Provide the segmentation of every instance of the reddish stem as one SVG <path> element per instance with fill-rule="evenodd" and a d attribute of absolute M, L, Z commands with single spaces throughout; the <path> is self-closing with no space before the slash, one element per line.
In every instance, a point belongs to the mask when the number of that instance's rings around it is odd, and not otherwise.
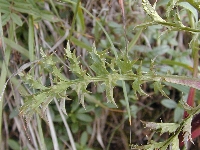
<path fill-rule="evenodd" d="M 192 136 L 191 134 L 192 139 L 193 139 L 199 136 L 200 134 L 200 125 L 199 127 L 200 121 L 200 114 L 196 114 L 198 115 L 195 115 L 192 121 L 191 125 L 192 127 L 191 132 Z M 179 135 L 179 139 L 180 143 L 179 146 L 182 147 L 184 145 L 183 140 L 183 134 L 182 131 Z"/>
<path fill-rule="evenodd" d="M 194 101 L 195 93 L 196 89 L 192 88 L 190 88 L 189 94 L 187 100 L 187 104 L 192 107 L 194 106 Z M 185 110 L 184 114 L 184 118 L 187 118 L 188 116 L 188 114 Z"/>
<path fill-rule="evenodd" d="M 198 39 L 195 34 L 193 37 L 193 40 L 191 42 L 192 53 L 193 59 L 193 77 L 197 78 L 198 74 L 199 58 L 199 48 Z M 193 139 L 199 136 L 200 134 L 200 126 L 199 128 L 200 122 L 200 114 L 197 114 L 193 119 L 191 125 L 192 126 L 191 133 L 192 139 Z M 189 95 L 188 94 L 187 104 L 192 107 L 194 106 L 195 91 L 197 91 L 193 88 L 190 88 Z M 192 16 L 191 17 L 191 13 L 189 13 L 189 18 L 191 25 L 191 27 L 196 27 Z M 179 135 L 180 146 L 184 144 L 182 143 L 181 143 L 183 138 L 183 134 L 181 132 Z M 185 110 L 183 118 L 186 119 L 184 118 L 188 117 L 188 114 Z"/>

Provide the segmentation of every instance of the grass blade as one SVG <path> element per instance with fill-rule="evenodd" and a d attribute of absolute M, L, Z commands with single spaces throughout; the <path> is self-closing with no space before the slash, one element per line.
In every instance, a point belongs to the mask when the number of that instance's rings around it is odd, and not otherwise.
<path fill-rule="evenodd" d="M 29 52 L 29 57 L 30 61 L 33 61 L 34 59 L 34 30 L 33 17 L 31 16 L 29 16 L 29 24 L 28 22 L 29 28 L 28 42 Z"/>
<path fill-rule="evenodd" d="M 0 32 L 0 37 L 2 44 L 3 52 L 6 54 L 2 54 L 3 56 L 3 60 L 4 58 L 1 68 L 0 85 L 0 93 L 1 93 L 0 95 L 2 95 L 4 91 L 3 91 L 5 88 L 6 78 L 8 69 L 8 65 L 11 51 L 10 48 L 5 49 L 3 37 L 3 32 L 1 18 L 1 12 L 0 15 L 0 28 L 1 34 Z M 2 133 L 2 117 L 3 109 L 3 105 L 4 99 L 3 101 L 3 97 L 4 96 L 0 97 L 0 135 L 4 135 Z M 13 34 L 14 30 L 14 26 L 12 23 L 10 26 L 9 32 L 8 32 L 11 39 L 13 38 L 14 32 Z M 0 136 L 0 145 L 4 145 L 2 143 L 2 136 Z"/>

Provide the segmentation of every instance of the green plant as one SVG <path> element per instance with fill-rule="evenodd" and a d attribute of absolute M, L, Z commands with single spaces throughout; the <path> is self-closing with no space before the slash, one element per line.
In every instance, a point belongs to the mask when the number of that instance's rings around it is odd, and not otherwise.
<path fill-rule="evenodd" d="M 5 54 L 2 59 L 1 85 L 1 100 L 7 85 L 11 81 L 11 86 L 17 87 L 18 83 L 23 83 L 20 87 L 19 92 L 23 100 L 18 100 L 21 106 L 12 106 L 9 101 L 9 106 L 16 108 L 12 110 L 12 118 L 24 124 L 28 137 L 30 134 L 30 141 L 24 149 L 57 149 L 61 148 L 84 149 L 92 149 L 90 143 L 95 143 L 99 147 L 110 149 L 112 147 L 111 143 L 117 134 L 122 135 L 124 148 L 128 150 L 128 141 L 125 135 L 127 128 L 121 129 L 128 119 L 128 123 L 132 128 L 133 122 L 139 124 L 141 113 L 148 114 L 152 109 L 151 105 L 161 100 L 161 104 L 167 108 L 175 109 L 174 116 L 174 123 L 155 123 L 160 115 L 164 114 L 169 109 L 164 109 L 161 113 L 158 109 L 154 118 L 150 118 L 151 122 L 141 121 L 148 128 L 152 129 L 161 134 L 168 133 L 169 135 L 162 142 L 153 139 L 157 136 L 148 139 L 147 145 L 139 146 L 130 143 L 131 148 L 148 149 L 168 149 L 166 148 L 179 149 L 183 138 L 184 145 L 187 147 L 187 140 L 191 141 L 200 134 L 198 127 L 192 125 L 198 122 L 199 106 L 193 107 L 195 98 L 199 99 L 198 92 L 195 93 L 195 89 L 200 90 L 200 81 L 197 77 L 198 71 L 198 58 L 199 32 L 198 19 L 199 3 L 195 1 L 159 1 L 157 5 L 167 5 L 166 12 L 166 16 L 157 13 L 156 8 L 156 3 L 152 6 L 147 0 L 143 0 L 143 8 L 149 17 L 144 18 L 145 22 L 136 26 L 134 24 L 126 25 L 126 18 L 132 18 L 132 16 L 125 15 L 125 11 L 130 11 L 133 4 L 127 0 L 125 4 L 131 8 L 123 7 L 123 1 L 120 1 L 121 12 L 119 11 L 113 19 L 115 21 L 107 21 L 106 15 L 93 14 L 87 9 L 87 5 L 79 0 L 75 1 L 65 0 L 62 3 L 50 1 L 34 1 L 30 0 L 26 1 L 21 0 L 15 1 L 10 0 L 6 2 L 0 0 L 2 17 L 0 24 L 2 32 L 4 26 L 7 30 L 8 38 L 1 33 L 2 45 L 8 45 L 7 49 L 3 48 Z M 192 38 L 188 47 L 192 50 L 192 57 L 194 61 L 194 66 L 192 67 L 184 62 L 190 54 L 189 50 L 180 53 L 179 48 L 175 52 L 174 47 L 180 46 L 176 40 L 176 36 L 184 31 L 191 33 Z M 12 75 L 10 74 L 9 61 L 8 63 L 11 48 L 16 50 L 23 55 L 23 65 Z M 185 94 L 189 93 L 187 103 L 182 100 L 178 102 L 171 101 L 170 90 L 168 86 L 174 87 Z M 103 127 L 112 127 L 112 132 L 106 131 L 111 135 L 105 146 L 104 144 L 100 127 L 100 117 L 104 117 Z M 140 100 L 156 94 L 156 100 L 144 105 Z M 83 18 L 86 14 L 93 19 L 92 30 L 86 25 L 88 20 Z M 11 137 L 7 143 L 11 148 L 20 146 Z M 26 123 L 19 121 L 19 116 L 14 111 L 20 109 L 20 116 L 24 116 Z M 63 16 L 69 16 L 66 17 L 71 24 L 70 28 L 65 26 Z M 93 34 L 95 43 L 91 47 L 89 36 Z M 193 77 L 183 76 L 189 71 L 193 72 Z M 184 108 L 185 112 L 185 117 L 183 120 L 179 119 Z M 0 112 L 3 113 L 3 101 L 0 100 Z M 97 136 L 97 143 L 93 142 L 95 133 Z M 113 123 L 109 122 L 110 116 L 114 118 Z M 117 116 L 112 111 L 123 113 Z M 114 22 L 119 22 L 123 20 L 122 26 Z M 66 50 L 64 47 L 62 43 L 67 43 Z M 18 95 L 14 92 L 14 101 Z M 189 16 L 182 19 L 182 14 Z M 148 115 L 141 120 L 149 119 Z M 58 35 L 63 35 L 58 41 Z M 141 34 L 144 38 L 144 41 L 140 38 Z M 23 144 L 27 141 L 22 138 Z M 146 91 L 142 86 L 147 86 Z M 67 7 L 70 11 L 64 11 Z M 30 63 L 24 63 L 26 59 Z M 5 80 L 9 74 L 9 80 Z M 37 129 L 33 126 L 37 123 Z M 173 60 L 168 59 L 169 55 Z M 144 46 L 145 42 L 149 46 Z M 15 78 L 18 74 L 20 78 Z M 53 144 L 49 144 L 51 139 Z M 78 106 L 80 102 L 82 107 Z M 44 129 L 48 127 L 49 131 Z M 42 8 L 46 8 L 45 12 Z M 182 99 L 178 96 L 178 100 Z M 107 102 L 103 102 L 106 98 Z M 48 11 L 50 8 L 52 12 Z M 173 120 L 166 120 L 170 122 Z"/>
<path fill-rule="evenodd" d="M 159 90 L 162 94 L 166 96 L 162 88 L 161 82 L 168 82 L 180 84 L 200 89 L 199 84 L 200 81 L 198 79 L 186 77 L 179 77 L 171 75 L 157 75 L 152 68 L 148 73 L 143 73 L 140 66 L 137 70 L 137 74 L 132 72 L 132 67 L 134 63 L 127 59 L 126 57 L 122 59 L 112 60 L 110 64 L 107 65 L 111 67 L 108 69 L 105 65 L 104 54 L 99 55 L 94 46 L 92 53 L 90 51 L 91 59 L 93 59 L 93 63 L 90 67 L 96 75 L 94 77 L 90 75 L 84 70 L 80 66 L 79 61 L 75 55 L 75 53 L 71 53 L 69 43 L 66 49 L 66 56 L 70 63 L 69 69 L 76 75 L 76 79 L 72 80 L 67 79 L 62 75 L 60 71 L 56 66 L 56 61 L 53 61 L 53 56 L 47 56 L 41 50 L 41 54 L 43 58 L 40 63 L 47 71 L 52 73 L 54 85 L 49 87 L 46 87 L 41 84 L 41 82 L 36 82 L 33 77 L 29 74 L 19 74 L 24 82 L 29 84 L 33 89 L 39 90 L 34 94 L 27 96 L 22 93 L 22 96 L 26 98 L 23 107 L 21 108 L 21 112 L 26 118 L 27 122 L 29 122 L 34 113 L 38 112 L 42 118 L 44 118 L 43 114 L 44 110 L 48 107 L 48 105 L 52 100 L 55 96 L 58 99 L 66 97 L 65 92 L 67 90 L 75 90 L 78 96 L 79 101 L 85 109 L 85 102 L 84 98 L 86 94 L 91 93 L 86 89 L 88 84 L 92 82 L 96 84 L 100 82 L 105 85 L 105 89 L 108 101 L 116 105 L 116 104 L 113 98 L 113 89 L 116 84 L 117 80 L 131 80 L 135 81 L 132 84 L 133 89 L 141 95 L 147 95 L 140 87 L 142 83 L 149 81 L 155 81 L 153 85 L 155 90 Z M 190 122 L 193 115 L 198 114 L 198 107 L 191 111 L 191 115 L 189 118 Z M 179 133 L 179 127 L 177 124 L 176 127 L 172 126 L 174 130 L 169 133 L 174 132 L 178 129 L 177 133 Z M 180 127 L 181 129 L 189 123 L 184 121 Z M 183 131 L 186 132 L 189 137 L 189 128 L 187 128 Z M 118 73 L 119 67 L 123 74 Z M 63 105 L 62 110 L 66 113 L 64 105 Z M 87 119 L 81 116 L 82 119 L 87 120 L 90 118 Z M 61 103 L 65 103 L 66 102 L 62 100 Z M 162 128 L 162 124 L 161 126 L 155 128 Z M 108 72 L 109 69 L 112 72 Z"/>

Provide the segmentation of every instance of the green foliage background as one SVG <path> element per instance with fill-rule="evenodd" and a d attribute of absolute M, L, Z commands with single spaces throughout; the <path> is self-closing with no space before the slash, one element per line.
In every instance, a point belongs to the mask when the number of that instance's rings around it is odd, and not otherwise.
<path fill-rule="evenodd" d="M 186 102 L 188 98 L 189 88 L 200 90 L 200 81 L 198 77 L 199 53 L 199 2 L 194 0 L 161 0 L 156 3 L 147 0 L 137 1 L 124 0 L 124 4 L 126 17 L 125 21 L 126 27 L 124 32 L 124 25 L 120 6 L 117 1 L 77 1 L 64 0 L 58 1 L 48 0 L 0 0 L 0 46 L 1 50 L 0 63 L 1 68 L 0 87 L 0 123 L 0 135 L 1 149 L 41 149 L 47 150 L 52 149 L 56 150 L 61 149 L 85 150 L 98 149 L 166 149 L 170 147 L 177 150 L 181 141 L 179 134 L 182 133 L 185 149 L 192 147 L 186 141 L 194 142 L 191 136 L 191 128 L 192 118 L 199 113 L 199 102 L 200 94 L 197 90 L 194 98 L 196 107 L 189 106 Z M 184 110 L 188 112 L 188 117 L 182 120 Z M 150 130 L 143 128 L 143 124 L 148 128 L 157 131 L 152 134 Z M 129 42 L 126 44 L 126 37 Z M 145 146 L 136 146 L 141 144 Z"/>

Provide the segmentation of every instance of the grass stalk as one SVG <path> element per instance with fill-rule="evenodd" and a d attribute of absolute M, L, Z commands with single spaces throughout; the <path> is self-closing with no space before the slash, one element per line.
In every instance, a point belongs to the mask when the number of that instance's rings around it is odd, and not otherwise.
<path fill-rule="evenodd" d="M 46 145 L 44 139 L 44 137 L 41 123 L 41 119 L 37 113 L 36 116 L 38 127 L 39 135 L 40 139 L 39 140 L 41 141 L 41 145 L 40 146 L 41 150 L 47 150 Z"/>
<path fill-rule="evenodd" d="M 54 100 L 61 116 L 63 122 L 67 131 L 68 136 L 72 147 L 72 150 L 76 150 L 75 142 L 72 134 L 68 124 L 66 120 L 65 116 L 62 111 L 59 105 L 57 100 L 55 98 Z"/>
<path fill-rule="evenodd" d="M 2 97 L 0 97 L 0 145 L 4 145 L 2 143 L 2 120 L 3 106 L 3 102 L 4 102 L 3 98 L 3 93 L 5 88 L 7 72 L 8 72 L 8 65 L 10 57 L 11 49 L 9 47 L 5 48 L 5 44 L 3 40 L 3 32 L 1 18 L 1 12 L 0 14 L 0 38 L 2 43 L 2 47 L 0 47 L 1 48 L 2 48 L 4 54 L 2 54 L 3 58 L 3 62 L 1 68 L 0 85 L 0 94 Z M 15 25 L 12 23 L 10 23 L 10 27 L 8 33 L 9 38 L 12 39 L 14 38 L 14 33 L 15 29 L 14 31 Z"/>
<path fill-rule="evenodd" d="M 47 116 L 50 130 L 53 144 L 54 148 L 54 150 L 59 150 L 59 146 L 56 133 L 52 119 L 49 108 L 47 108 Z"/>
<path fill-rule="evenodd" d="M 29 25 L 28 23 L 29 27 L 28 42 L 29 53 L 29 57 L 30 61 L 33 61 L 34 59 L 34 28 L 33 17 L 31 16 L 29 16 Z"/>

